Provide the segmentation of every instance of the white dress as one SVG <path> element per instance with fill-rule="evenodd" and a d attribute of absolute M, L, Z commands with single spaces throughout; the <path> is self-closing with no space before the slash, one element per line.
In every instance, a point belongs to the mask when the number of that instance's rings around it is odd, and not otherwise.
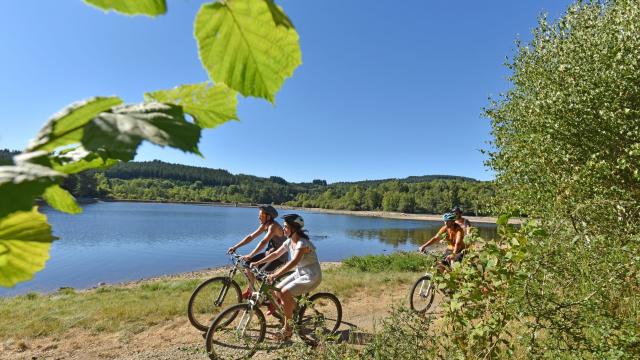
<path fill-rule="evenodd" d="M 309 292 L 317 287 L 320 283 L 322 279 L 320 264 L 318 260 L 315 247 L 308 239 L 300 238 L 295 244 L 288 238 L 282 245 L 287 246 L 291 258 L 294 258 L 298 250 L 308 247 L 311 251 L 303 255 L 296 267 L 295 271 L 290 275 L 281 281 L 277 286 L 282 291 L 288 290 L 292 296 L 298 296 Z"/>

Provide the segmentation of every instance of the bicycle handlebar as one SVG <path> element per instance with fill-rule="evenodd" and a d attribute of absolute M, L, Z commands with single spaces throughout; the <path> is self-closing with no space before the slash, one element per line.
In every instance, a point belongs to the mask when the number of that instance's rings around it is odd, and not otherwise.
<path fill-rule="evenodd" d="M 234 252 L 230 253 L 229 254 L 229 255 L 231 259 L 234 264 L 238 264 L 242 267 L 249 270 L 261 281 L 265 281 L 269 273 L 266 272 L 255 267 L 251 267 L 248 262 L 244 260 L 242 256 Z"/>
<path fill-rule="evenodd" d="M 234 252 L 228 254 L 234 264 L 235 265 L 240 264 L 241 267 L 245 268 L 249 268 L 249 264 L 244 260 L 242 256 Z"/>

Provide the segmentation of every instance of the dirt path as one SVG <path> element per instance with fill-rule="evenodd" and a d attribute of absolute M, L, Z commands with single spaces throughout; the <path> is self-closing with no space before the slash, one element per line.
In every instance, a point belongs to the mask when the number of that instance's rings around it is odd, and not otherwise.
<path fill-rule="evenodd" d="M 0 359 L 26 359 L 30 360 L 41 359 L 128 359 L 132 360 L 163 359 L 207 359 L 204 349 L 204 341 L 200 332 L 193 328 L 185 316 L 149 328 L 137 334 L 118 333 L 114 334 L 95 334 L 82 330 L 74 330 L 59 338 L 42 338 L 19 341 L 11 340 L 1 344 Z M 351 333 L 353 339 L 367 340 L 367 335 L 373 331 L 383 318 L 387 316 L 393 304 L 406 304 L 407 286 L 393 288 L 387 288 L 384 292 L 376 294 L 366 294 L 342 300 L 343 310 L 343 324 L 340 329 L 345 335 Z M 277 353 L 266 354 L 258 354 L 253 358 L 266 359 L 277 359 Z M 275 321 L 270 321 L 272 328 L 276 326 Z"/>

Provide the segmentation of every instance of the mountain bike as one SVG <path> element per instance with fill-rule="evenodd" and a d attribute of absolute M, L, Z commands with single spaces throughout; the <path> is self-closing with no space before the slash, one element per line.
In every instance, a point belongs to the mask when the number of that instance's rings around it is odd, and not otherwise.
<path fill-rule="evenodd" d="M 283 310 L 272 293 L 277 287 L 266 282 L 267 273 L 261 270 L 253 268 L 251 270 L 260 282 L 259 290 L 254 292 L 248 302 L 232 305 L 221 311 L 212 322 L 205 337 L 205 346 L 210 359 L 241 359 L 248 358 L 256 352 L 265 338 L 267 325 L 265 317 L 258 306 L 268 300 L 275 305 L 275 311 L 284 319 Z M 292 323 L 294 332 L 304 341 L 308 344 L 316 344 L 319 338 L 333 335 L 341 325 L 342 313 L 342 305 L 336 296 L 330 293 L 320 292 L 310 296 L 304 295 L 296 298 L 296 305 L 294 309 Z"/>
<path fill-rule="evenodd" d="M 414 311 L 422 313 L 427 311 L 431 306 L 433 302 L 437 288 L 433 281 L 433 274 L 428 269 L 427 272 L 414 283 L 410 290 L 408 300 L 410 308 Z M 421 254 L 435 256 L 432 252 L 424 251 Z"/>
<path fill-rule="evenodd" d="M 238 271 L 246 276 L 243 269 L 248 267 L 247 263 L 238 255 L 233 253 L 228 255 L 233 266 L 226 276 L 219 276 L 208 279 L 196 287 L 189 300 L 187 308 L 187 313 L 190 323 L 199 330 L 205 332 L 208 328 L 212 320 L 218 313 L 222 309 L 230 305 L 242 302 L 240 285 L 233 279 Z"/>
<path fill-rule="evenodd" d="M 230 305 L 242 302 L 242 294 L 239 283 L 233 279 L 238 272 L 244 275 L 248 282 L 250 281 L 245 273 L 244 269 L 249 269 L 248 263 L 239 255 L 232 252 L 229 256 L 232 266 L 227 275 L 214 277 L 206 280 L 197 286 L 190 297 L 187 308 L 187 314 L 190 322 L 194 327 L 203 332 L 207 331 L 212 321 L 219 312 L 221 310 Z M 288 276 L 290 272 L 280 277 Z"/>

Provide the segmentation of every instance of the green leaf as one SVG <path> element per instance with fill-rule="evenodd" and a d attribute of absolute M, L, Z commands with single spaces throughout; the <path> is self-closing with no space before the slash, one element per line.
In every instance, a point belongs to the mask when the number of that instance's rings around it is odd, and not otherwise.
<path fill-rule="evenodd" d="M 297 33 L 284 13 L 270 0 L 227 0 L 227 1 L 202 5 L 196 17 L 195 26 L 195 36 L 197 40 L 200 58 L 211 79 L 216 83 L 222 82 L 245 96 L 263 97 L 273 103 L 276 94 L 286 78 L 292 76 L 294 71 L 301 63 L 301 54 Z"/>
<path fill-rule="evenodd" d="M 84 0 L 85 2 L 98 8 L 107 11 L 112 10 L 127 15 L 146 15 L 152 17 L 165 14 L 167 10 L 165 0 Z"/>
<path fill-rule="evenodd" d="M 236 114 L 237 98 L 237 93 L 222 83 L 219 83 L 212 87 L 210 83 L 199 83 L 201 84 L 183 85 L 170 90 L 163 90 L 146 93 L 145 98 L 164 103 L 169 103 L 182 106 L 184 111 L 192 116 L 197 124 L 203 128 L 212 128 L 232 119 L 238 119 Z"/>
<path fill-rule="evenodd" d="M 49 257 L 49 251 L 51 243 L 54 239 L 52 235 L 50 226 L 45 215 L 41 214 L 35 208 L 30 211 L 16 212 L 6 217 L 0 219 L 0 286 L 10 287 L 19 282 L 31 279 L 34 273 L 43 269 Z"/>
<path fill-rule="evenodd" d="M 67 191 L 62 188 L 58 184 L 48 187 L 45 191 L 43 197 L 46 202 L 52 207 L 60 211 L 71 214 L 77 214 L 82 212 L 82 210 L 76 202 L 74 197 Z"/>
<path fill-rule="evenodd" d="M 501 214 L 498 218 L 496 222 L 497 225 L 502 226 L 507 225 L 510 218 L 509 214 Z"/>
<path fill-rule="evenodd" d="M 116 164 L 120 161 L 116 159 L 111 159 L 105 156 L 104 157 L 98 152 L 89 152 L 81 146 L 70 150 L 52 158 L 53 169 L 67 174 L 72 174 L 91 169 L 106 169 Z"/>
<path fill-rule="evenodd" d="M 61 146 L 78 143 L 82 137 L 82 131 L 83 127 L 99 114 L 110 109 L 114 106 L 121 104 L 122 100 L 116 97 L 94 97 L 89 99 L 77 102 L 72 104 L 55 114 L 45 125 L 36 137 L 29 144 L 27 151 L 34 151 L 38 150 L 51 151 Z"/>
<path fill-rule="evenodd" d="M 127 161 L 134 159 L 136 151 L 142 140 L 147 140 L 157 145 L 174 147 L 184 151 L 200 154 L 197 147 L 200 136 L 201 128 L 196 125 L 186 121 L 181 107 L 173 105 L 158 103 L 146 103 L 148 104 L 131 105 L 114 108 L 113 112 L 101 114 L 85 126 L 82 144 L 88 151 L 100 151 L 109 158 Z"/>
<path fill-rule="evenodd" d="M 58 172 L 46 167 L 34 164 L 23 163 L 15 166 L 0 166 L 0 218 L 18 210 L 27 211 L 32 208 L 34 200 L 42 194 L 46 188 L 60 181 L 64 178 L 64 174 Z"/>

